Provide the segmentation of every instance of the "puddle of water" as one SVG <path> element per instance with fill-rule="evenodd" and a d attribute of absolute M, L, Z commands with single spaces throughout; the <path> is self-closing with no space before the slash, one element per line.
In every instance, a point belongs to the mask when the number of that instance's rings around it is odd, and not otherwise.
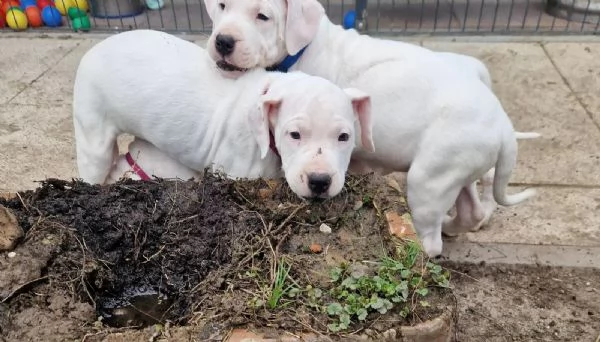
<path fill-rule="evenodd" d="M 134 326 L 143 327 L 159 323 L 164 323 L 164 317 L 172 303 L 172 299 L 166 295 L 155 290 L 144 287 L 137 287 L 126 289 L 119 298 L 104 298 L 97 303 L 99 313 L 102 317 L 104 323 L 112 327 L 129 327 Z"/>

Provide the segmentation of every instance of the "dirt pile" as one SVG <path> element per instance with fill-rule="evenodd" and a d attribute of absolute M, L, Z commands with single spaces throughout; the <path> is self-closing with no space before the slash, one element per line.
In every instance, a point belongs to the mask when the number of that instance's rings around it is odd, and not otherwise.
<path fill-rule="evenodd" d="M 5 282 L 0 281 L 0 294 L 4 299 L 1 329 L 12 339 L 28 340 L 26 330 L 45 324 L 16 320 L 28 310 L 44 318 L 63 313 L 57 320 L 64 319 L 72 325 L 54 327 L 73 337 L 104 330 L 93 318 L 94 313 L 110 326 L 145 326 L 156 323 L 202 327 L 199 335 L 222 336 L 232 327 L 242 325 L 264 326 L 294 330 L 303 329 L 327 334 L 334 323 L 337 330 L 352 319 L 352 329 L 385 330 L 403 323 L 418 322 L 437 315 L 451 303 L 448 291 L 432 288 L 428 292 L 427 305 L 418 305 L 415 298 L 377 297 L 377 292 L 367 292 L 373 298 L 373 310 L 366 311 L 371 304 L 362 301 L 351 313 L 326 311 L 326 304 L 345 297 L 338 282 L 337 297 L 333 299 L 331 271 L 337 270 L 353 281 L 372 281 L 374 270 L 383 256 L 396 256 L 399 244 L 388 235 L 384 212 L 392 208 L 400 215 L 408 212 L 402 195 L 377 176 L 350 177 L 342 194 L 334 199 L 317 203 L 301 200 L 284 185 L 265 181 L 235 182 L 206 173 L 200 182 L 163 181 L 141 182 L 126 181 L 110 186 L 93 186 L 82 183 L 48 179 L 38 190 L 20 193 L 17 197 L 0 202 L 14 212 L 25 234 L 13 260 L 5 259 L 5 265 L 0 265 Z M 423 254 L 415 253 L 412 263 L 424 272 L 407 275 L 407 295 L 416 289 L 429 287 Z M 352 279 L 356 267 L 370 269 Z M 414 311 L 403 318 L 397 315 L 402 310 L 408 312 L 408 305 Z M 372 311 L 387 312 L 381 307 L 390 305 L 390 312 L 383 316 Z M 391 298 L 408 303 L 392 307 Z M 15 260 L 21 260 L 29 266 L 16 265 Z M 44 304 L 69 302 L 66 306 Z M 396 286 L 392 275 L 387 281 Z M 74 314 L 78 320 L 69 320 Z"/>

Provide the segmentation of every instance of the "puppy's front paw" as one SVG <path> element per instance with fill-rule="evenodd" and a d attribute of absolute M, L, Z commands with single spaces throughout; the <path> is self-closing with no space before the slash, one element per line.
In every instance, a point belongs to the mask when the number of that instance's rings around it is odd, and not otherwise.
<path fill-rule="evenodd" d="M 442 254 L 443 244 L 441 234 L 428 234 L 421 239 L 422 244 L 424 250 L 430 258 L 434 258 Z"/>

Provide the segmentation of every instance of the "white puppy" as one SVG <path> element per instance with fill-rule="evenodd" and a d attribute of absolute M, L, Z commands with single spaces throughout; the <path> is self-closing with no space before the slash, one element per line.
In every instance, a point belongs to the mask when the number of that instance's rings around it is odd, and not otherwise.
<path fill-rule="evenodd" d="M 280 177 L 282 169 L 292 191 L 303 197 L 332 197 L 341 191 L 351 154 L 355 146 L 356 127 L 360 127 L 362 147 L 372 151 L 369 96 L 353 88 L 343 90 L 325 79 L 300 73 L 271 73 L 258 69 L 235 80 L 222 78 L 205 50 L 194 44 L 165 33 L 149 30 L 136 30 L 112 36 L 92 47 L 82 58 L 76 74 L 73 105 L 77 161 L 80 177 L 91 183 L 105 183 L 117 156 L 116 137 L 123 132 L 145 140 L 190 170 L 202 170 L 209 166 L 234 178 Z"/>
<path fill-rule="evenodd" d="M 213 31 L 208 42 L 209 53 L 224 74 L 232 78 L 256 67 L 297 70 L 326 78 L 343 87 L 355 86 L 371 94 L 373 109 L 373 134 L 375 145 L 374 154 L 359 148 L 353 154 L 353 165 L 361 169 L 373 169 L 383 172 L 408 171 L 408 200 L 413 216 L 414 224 L 426 252 L 433 257 L 442 252 L 441 231 L 453 234 L 478 227 L 492 214 L 481 203 L 474 183 L 495 167 L 493 190 L 495 200 L 502 205 L 514 205 L 534 195 L 533 188 L 512 196 L 505 193 L 512 170 L 516 164 L 517 142 L 512 124 L 484 76 L 474 77 L 464 74 L 464 68 L 456 65 L 455 59 L 412 44 L 372 38 L 334 24 L 325 16 L 323 6 L 317 0 L 205 0 L 207 10 L 213 21 Z M 445 215 L 455 203 L 457 216 L 450 219 Z"/>

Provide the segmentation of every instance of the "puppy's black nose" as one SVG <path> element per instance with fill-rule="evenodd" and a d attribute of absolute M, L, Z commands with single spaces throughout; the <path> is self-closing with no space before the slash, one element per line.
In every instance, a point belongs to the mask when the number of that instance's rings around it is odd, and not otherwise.
<path fill-rule="evenodd" d="M 327 174 L 319 173 L 312 173 L 308 175 L 308 185 L 313 194 L 320 195 L 326 192 L 329 188 L 331 184 L 331 176 Z"/>
<path fill-rule="evenodd" d="M 218 34 L 216 37 L 215 44 L 216 50 L 223 56 L 227 56 L 231 54 L 234 50 L 235 46 L 235 42 L 234 38 L 230 35 L 226 35 Z"/>

